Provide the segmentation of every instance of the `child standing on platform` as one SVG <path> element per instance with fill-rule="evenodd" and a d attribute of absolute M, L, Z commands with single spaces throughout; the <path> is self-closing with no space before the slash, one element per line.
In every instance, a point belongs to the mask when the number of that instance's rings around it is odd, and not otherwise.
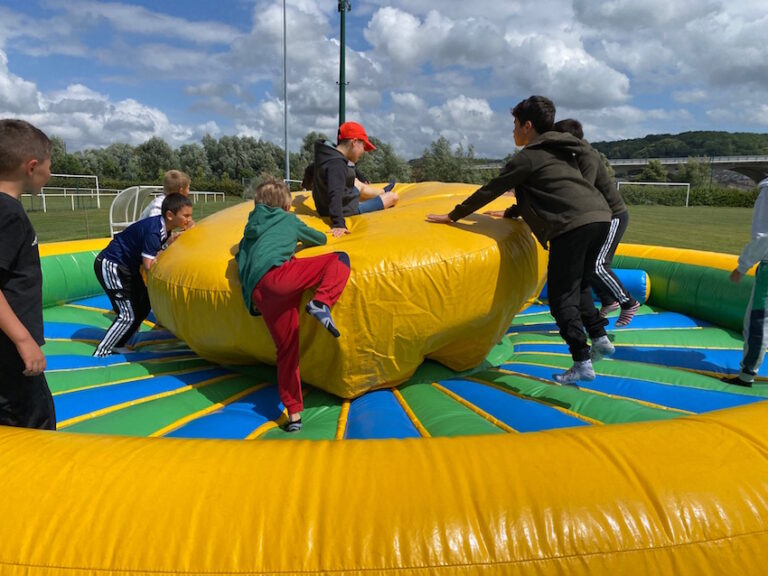
<path fill-rule="evenodd" d="M 752 230 L 752 240 L 744 247 L 738 260 L 738 264 L 729 277 L 732 282 L 738 283 L 754 264 L 759 263 L 755 275 L 754 284 L 745 316 L 743 328 L 744 346 L 739 376 L 724 379 L 729 383 L 747 387 L 751 387 L 764 358 L 767 344 L 768 326 L 766 319 L 766 309 L 768 309 L 768 177 L 758 184 L 759 194 L 754 206 Z"/>
<path fill-rule="evenodd" d="M 45 377 L 46 359 L 41 347 L 44 343 L 43 316 L 42 273 L 36 233 L 20 201 L 22 194 L 38 195 L 50 177 L 51 142 L 43 132 L 25 121 L 13 119 L 0 120 L 0 425 L 54 430 L 56 426 L 55 406 Z"/>
<path fill-rule="evenodd" d="M 350 264 L 348 254 L 339 252 L 298 259 L 294 256 L 298 241 L 305 246 L 325 245 L 326 235 L 308 226 L 290 212 L 291 197 L 287 185 L 271 177 L 259 185 L 254 192 L 254 210 L 250 213 L 236 258 L 246 307 L 252 315 L 262 315 L 275 344 L 279 395 L 288 415 L 287 431 L 296 432 L 302 428 L 301 415 L 303 404 L 299 366 L 299 308 L 303 291 L 316 286 L 314 297 L 306 306 L 306 311 L 320 322 L 335 338 L 340 335 L 329 311 L 340 297 L 346 285 L 350 272 Z"/>
<path fill-rule="evenodd" d="M 162 205 L 162 215 L 150 217 L 136 222 L 117 235 L 94 260 L 94 272 L 117 312 L 117 316 L 94 352 L 94 357 L 105 357 L 115 352 L 122 353 L 128 351 L 125 346 L 147 317 L 151 308 L 147 288 L 141 275 L 142 266 L 147 272 L 154 264 L 159 252 L 167 248 L 178 236 L 171 232 L 176 228 L 187 229 L 192 222 L 192 204 L 188 198 L 180 194 L 172 194 L 164 198 Z"/>

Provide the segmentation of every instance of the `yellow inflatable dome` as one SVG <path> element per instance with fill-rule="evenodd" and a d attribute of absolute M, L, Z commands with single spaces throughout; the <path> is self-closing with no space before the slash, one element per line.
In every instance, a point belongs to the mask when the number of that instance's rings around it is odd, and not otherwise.
<path fill-rule="evenodd" d="M 426 213 L 446 213 L 476 189 L 475 185 L 431 183 L 399 185 L 400 202 L 394 209 L 346 219 L 351 234 L 338 239 L 329 236 L 327 245 L 298 251 L 297 258 L 336 251 L 349 253 L 352 273 L 344 293 L 332 311 L 342 336 L 336 339 L 302 313 L 300 321 L 300 369 L 304 381 L 338 396 L 352 398 L 374 388 L 395 385 L 409 378 L 426 357 L 459 371 L 477 366 L 504 334 L 514 316 L 542 284 L 546 273 L 546 255 L 522 221 L 497 219 L 477 214 L 451 226 L 426 223 Z M 174 243 L 151 271 L 148 286 L 156 318 L 201 356 L 220 363 L 275 363 L 275 348 L 263 320 L 248 313 L 242 298 L 235 256 L 252 203 L 246 202 L 206 218 Z M 300 218 L 315 229 L 328 231 L 328 223 L 316 216 L 310 193 L 296 196 L 292 207 Z M 488 206 L 488 210 L 508 207 L 512 199 L 503 197 Z M 304 303 L 311 297 L 311 291 L 305 292 Z"/>

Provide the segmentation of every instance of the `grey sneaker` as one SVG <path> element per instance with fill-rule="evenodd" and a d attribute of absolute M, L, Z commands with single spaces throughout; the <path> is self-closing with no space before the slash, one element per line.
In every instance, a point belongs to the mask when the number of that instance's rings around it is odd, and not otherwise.
<path fill-rule="evenodd" d="M 573 362 L 573 366 L 563 373 L 554 374 L 553 379 L 560 384 L 576 386 L 578 381 L 591 381 L 595 379 L 595 374 L 591 360 Z"/>
<path fill-rule="evenodd" d="M 592 344 L 590 352 L 591 360 L 594 362 L 610 356 L 615 353 L 615 348 L 606 335 L 596 339 L 592 340 Z"/>

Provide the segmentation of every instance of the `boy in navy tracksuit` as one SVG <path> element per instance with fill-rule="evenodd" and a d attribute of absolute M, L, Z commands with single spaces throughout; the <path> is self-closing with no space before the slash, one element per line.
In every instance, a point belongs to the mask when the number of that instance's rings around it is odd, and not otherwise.
<path fill-rule="evenodd" d="M 335 337 L 340 336 L 329 310 L 340 297 L 350 274 L 349 259 L 347 253 L 339 252 L 298 259 L 293 256 L 299 241 L 305 246 L 324 245 L 327 240 L 324 234 L 308 226 L 290 212 L 291 195 L 286 185 L 275 179 L 268 179 L 256 188 L 254 195 L 255 206 L 250 215 L 236 256 L 244 301 L 249 312 L 254 315 L 262 315 L 275 344 L 279 395 L 290 417 L 285 429 L 290 432 L 300 431 L 303 405 L 299 367 L 299 308 L 303 291 L 316 286 L 314 297 L 306 306 L 307 312 L 318 320 Z"/>
<path fill-rule="evenodd" d="M 106 357 L 115 351 L 125 352 L 126 345 L 150 312 L 150 303 L 147 289 L 141 274 L 142 267 L 147 271 L 152 267 L 159 252 L 167 248 L 178 236 L 171 232 L 176 228 L 187 229 L 192 222 L 192 205 L 190 200 L 181 194 L 174 193 L 166 196 L 162 204 L 162 214 L 137 221 L 116 236 L 96 258 L 94 264 L 95 275 L 110 299 L 117 316 L 94 352 L 94 357 Z"/>

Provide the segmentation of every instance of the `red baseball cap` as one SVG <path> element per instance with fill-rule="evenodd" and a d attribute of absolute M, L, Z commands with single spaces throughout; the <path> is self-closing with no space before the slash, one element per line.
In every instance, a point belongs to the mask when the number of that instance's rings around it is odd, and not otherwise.
<path fill-rule="evenodd" d="M 365 151 L 369 152 L 375 150 L 376 148 L 368 139 L 367 135 L 363 126 L 355 122 L 346 122 L 339 126 L 338 135 L 338 140 L 359 139 L 363 141 Z"/>

